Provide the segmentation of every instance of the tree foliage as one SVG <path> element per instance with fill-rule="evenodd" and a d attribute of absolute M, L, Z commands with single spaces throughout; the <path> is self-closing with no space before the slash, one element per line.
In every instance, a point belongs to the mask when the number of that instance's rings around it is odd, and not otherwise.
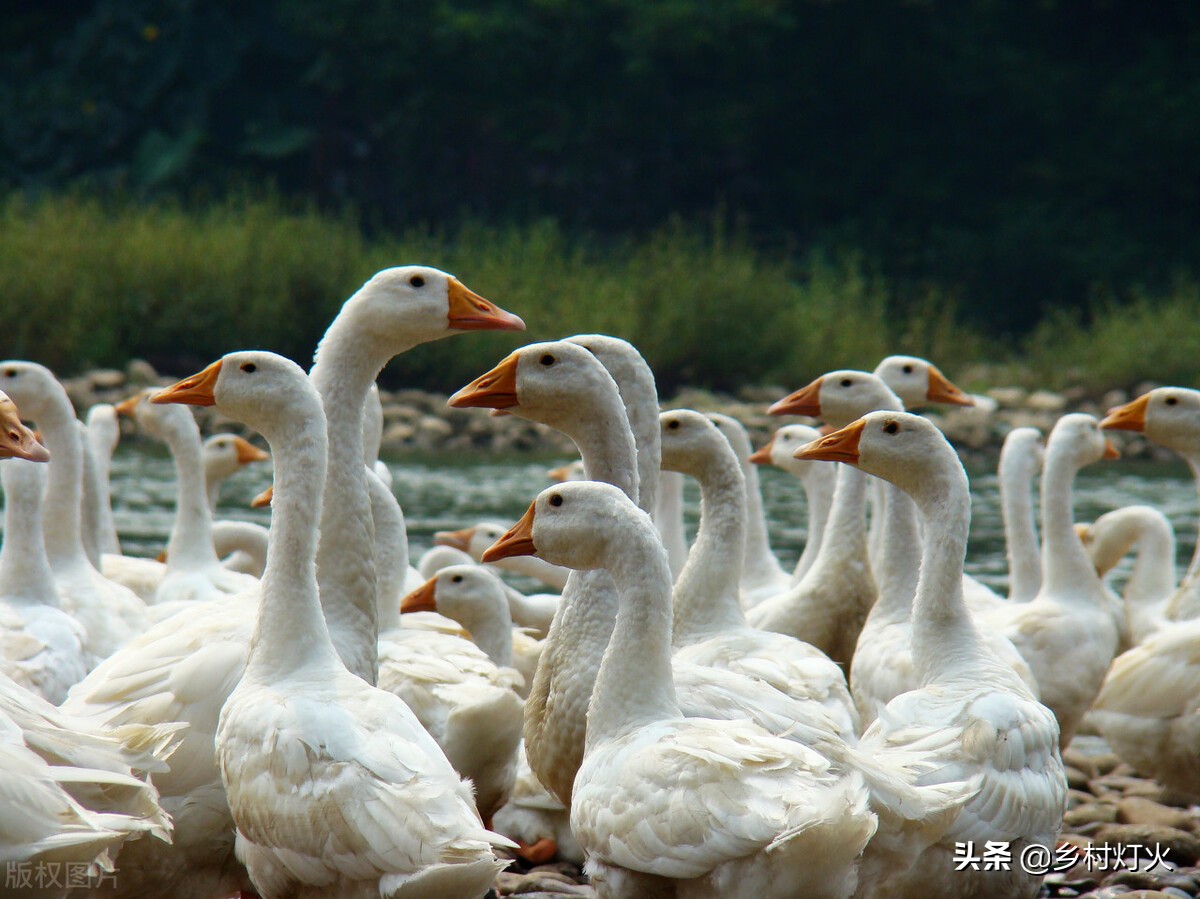
<path fill-rule="evenodd" d="M 762 245 L 864 252 L 918 304 L 932 282 L 963 297 L 965 314 L 1002 332 L 1025 331 L 1049 308 L 1171 283 L 1180 271 L 1200 271 L 1200 167 L 1200 5 L 1185 0 L 1139 3 L 1086 0 L 267 0 L 257 4 L 224 0 L 66 0 L 53 4 L 10 4 L 0 45 L 0 181 L 23 190 L 84 186 L 139 195 L 213 196 L 263 181 L 334 208 L 350 203 L 373 223 L 392 229 L 477 218 L 494 222 L 558 220 L 571 230 L 614 235 L 650 232 L 675 215 L 694 220 L 722 208 L 738 214 Z"/>

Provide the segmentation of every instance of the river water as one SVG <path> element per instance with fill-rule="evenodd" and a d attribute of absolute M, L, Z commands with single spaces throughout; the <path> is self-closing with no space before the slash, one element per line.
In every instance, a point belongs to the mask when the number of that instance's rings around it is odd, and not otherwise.
<path fill-rule="evenodd" d="M 388 459 L 394 478 L 393 488 L 405 510 L 414 562 L 431 544 L 434 531 L 461 528 L 485 519 L 508 524 L 522 515 L 533 497 L 548 484 L 546 469 L 571 461 L 565 457 L 516 457 L 504 459 L 476 456 Z M 1191 557 L 1197 533 L 1197 495 L 1186 465 L 1121 460 L 1099 463 L 1083 471 L 1077 479 L 1075 493 L 1076 521 L 1092 521 L 1105 511 L 1135 503 L 1153 505 L 1168 516 L 1177 531 L 1180 574 Z M 145 442 L 119 446 L 113 465 L 112 480 L 115 519 L 126 554 L 155 555 L 165 544 L 173 519 L 174 489 L 172 465 L 165 452 Z M 972 527 L 966 569 L 984 582 L 1004 592 L 1007 568 L 994 459 L 969 464 L 973 497 Z M 761 469 L 760 473 L 773 548 L 786 566 L 793 565 L 804 545 L 806 518 L 803 493 L 797 480 L 776 469 Z M 269 523 L 269 510 L 251 510 L 247 503 L 271 482 L 269 464 L 249 465 L 225 483 L 217 516 Z M 690 480 L 685 487 L 685 520 L 690 534 L 694 534 L 698 512 L 698 489 Z M 1114 575 L 1118 585 L 1130 564 L 1127 559 Z"/>

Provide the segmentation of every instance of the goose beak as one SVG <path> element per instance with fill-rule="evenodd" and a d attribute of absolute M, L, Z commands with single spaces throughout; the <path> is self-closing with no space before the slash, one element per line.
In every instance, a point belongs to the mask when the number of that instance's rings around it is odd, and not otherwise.
<path fill-rule="evenodd" d="M 166 563 L 168 559 L 168 554 L 165 548 L 155 556 L 155 561 L 156 561 L 162 564 Z"/>
<path fill-rule="evenodd" d="M 819 377 L 808 385 L 793 393 L 769 407 L 768 414 L 773 415 L 802 415 L 812 417 L 818 417 L 821 411 L 820 392 L 824 377 Z"/>
<path fill-rule="evenodd" d="M 533 538 L 533 529 L 536 513 L 536 503 L 531 503 L 530 507 L 520 520 L 482 554 L 481 562 L 489 563 L 510 557 L 536 554 L 537 550 Z"/>
<path fill-rule="evenodd" d="M 403 598 L 400 609 L 401 613 L 405 613 L 425 611 L 437 612 L 436 594 L 437 578 L 436 576 L 427 581 L 420 587 L 410 593 Z"/>
<path fill-rule="evenodd" d="M 455 408 L 482 408 L 505 409 L 519 405 L 517 390 L 518 355 L 513 352 L 489 372 L 482 375 L 455 393 L 448 401 L 448 405 Z"/>
<path fill-rule="evenodd" d="M 113 406 L 115 412 L 118 417 L 123 417 L 134 418 L 136 406 L 144 394 L 144 392 L 140 392 L 132 396 Z"/>
<path fill-rule="evenodd" d="M 772 436 L 768 443 L 750 455 L 748 461 L 753 464 L 760 465 L 767 465 L 772 464 L 772 459 L 771 454 L 776 438 Z"/>
<path fill-rule="evenodd" d="M 1121 458 L 1121 454 L 1117 447 L 1110 441 L 1105 439 L 1104 450 L 1102 458 L 1106 460 L 1113 460 Z"/>
<path fill-rule="evenodd" d="M 33 462 L 50 462 L 50 454 L 47 448 L 39 442 L 38 435 L 20 421 L 18 409 L 13 401 L 6 397 L 0 403 L 0 458 L 15 458 Z"/>
<path fill-rule="evenodd" d="M 525 324 L 521 318 L 500 308 L 494 304 L 469 290 L 455 278 L 450 278 L 448 286 L 448 327 L 453 330 L 465 331 L 470 330 L 517 331 L 525 331 Z"/>
<path fill-rule="evenodd" d="M 935 366 L 930 365 L 928 371 L 928 387 L 926 398 L 929 402 L 965 406 L 975 406 L 975 400 L 951 382 Z"/>
<path fill-rule="evenodd" d="M 236 436 L 233 438 L 236 454 L 236 460 L 240 466 L 260 461 L 264 461 L 270 458 L 269 453 L 240 437 Z"/>
<path fill-rule="evenodd" d="M 859 461 L 859 442 L 866 425 L 865 420 L 860 419 L 843 428 L 808 444 L 795 452 L 794 457 L 799 460 L 813 460 L 840 462 L 855 464 Z"/>
<path fill-rule="evenodd" d="M 470 544 L 475 532 L 474 526 L 456 531 L 442 531 L 436 532 L 433 539 L 434 545 L 448 546 L 467 553 Z"/>
<path fill-rule="evenodd" d="M 263 508 L 271 505 L 273 498 L 273 485 L 272 485 L 253 498 L 250 504 L 251 508 Z"/>
<path fill-rule="evenodd" d="M 1145 428 L 1146 411 L 1150 401 L 1150 395 L 1148 393 L 1128 403 L 1111 409 L 1101 422 L 1100 427 L 1104 429 L 1125 430 L 1143 432 Z"/>
<path fill-rule="evenodd" d="M 567 481 L 569 477 L 569 466 L 563 466 L 551 469 L 546 472 L 547 478 L 556 483 L 563 483 Z"/>
<path fill-rule="evenodd" d="M 217 360 L 202 371 L 162 390 L 152 396 L 149 401 L 156 404 L 168 404 L 172 403 L 202 406 L 211 406 L 215 404 L 214 388 L 221 370 L 222 360 Z"/>

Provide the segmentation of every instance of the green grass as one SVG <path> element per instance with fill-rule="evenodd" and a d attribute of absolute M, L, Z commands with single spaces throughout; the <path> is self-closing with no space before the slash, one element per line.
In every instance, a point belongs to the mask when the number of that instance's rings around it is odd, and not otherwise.
<path fill-rule="evenodd" d="M 793 387 L 835 367 L 869 368 L 890 351 L 927 355 L 952 374 L 975 362 L 1010 362 L 1013 379 L 1063 386 L 1068 380 L 1102 387 L 1150 378 L 1191 382 L 1200 342 L 1200 287 L 1182 279 L 1171 296 L 1096 309 L 1087 326 L 1059 315 L 1043 324 L 1020 352 L 998 347 L 958 322 L 954 294 L 936 286 L 892 285 L 860 254 L 814 251 L 798 256 L 758 249 L 744 233 L 720 220 L 704 224 L 671 221 L 644 238 L 615 241 L 563 233 L 553 222 L 496 228 L 471 221 L 448 231 L 415 228 L 405 233 L 365 235 L 354 215 L 334 216 L 268 196 L 235 198 L 193 206 L 176 203 L 136 204 L 76 196 L 51 196 L 33 200 L 12 196 L 0 201 L 0 323 L 4 356 L 39 360 L 64 375 L 144 356 L 171 373 L 182 373 L 234 349 L 266 347 L 307 363 L 322 332 L 345 298 L 381 267 L 418 262 L 451 271 L 476 291 L 524 317 L 530 329 L 523 335 L 472 334 L 424 346 L 396 360 L 388 382 L 450 391 L 485 370 L 520 343 L 596 331 L 623 336 L 639 346 L 668 389 L 685 384 L 723 389 L 764 382 Z"/>

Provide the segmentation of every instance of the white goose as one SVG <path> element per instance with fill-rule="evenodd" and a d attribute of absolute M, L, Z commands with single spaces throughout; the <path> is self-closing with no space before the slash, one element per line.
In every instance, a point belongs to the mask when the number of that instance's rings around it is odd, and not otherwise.
<path fill-rule="evenodd" d="M 607 567 L 619 586 L 621 608 L 589 703 L 587 747 L 571 804 L 572 829 L 588 855 L 586 870 L 601 897 L 686 896 L 770 897 L 794 896 L 800 883 L 806 897 L 846 897 L 854 890 L 857 860 L 876 827 L 859 774 L 837 774 L 823 757 L 793 742 L 778 739 L 749 722 L 685 718 L 676 697 L 671 653 L 670 566 L 654 525 L 619 489 L 606 484 L 575 482 L 545 490 L 502 544 L 538 552 L 556 563 L 588 568 Z"/>
<path fill-rule="evenodd" d="M 1043 532 L 1043 582 L 1036 598 L 1027 603 L 1011 604 L 985 614 L 987 622 L 1000 629 L 1013 642 L 1031 668 L 1040 687 L 1041 701 L 1056 714 L 1065 747 L 1096 695 L 1118 647 L 1118 625 L 1105 590 L 1073 527 L 1072 483 L 1081 467 L 1118 454 L 1099 431 L 1098 422 L 1091 416 L 1074 412 L 1059 419 L 1047 440 L 1041 495 Z M 1062 677 L 1062 671 L 1071 671 L 1071 677 Z"/>
<path fill-rule="evenodd" d="M 699 482 L 702 494 L 699 532 L 674 588 L 672 636 L 676 659 L 703 666 L 721 668 L 763 680 L 781 692 L 800 700 L 817 701 L 836 722 L 841 737 L 852 742 L 861 728 L 842 670 L 819 650 L 793 637 L 749 627 L 738 599 L 748 490 L 730 442 L 707 417 L 686 409 L 662 413 L 662 467 L 691 476 Z"/>
<path fill-rule="evenodd" d="M 1137 770 L 1195 798 L 1200 798 L 1200 755 L 1195 751 L 1200 735 L 1200 619 L 1170 620 L 1114 661 L 1089 715 L 1118 755 L 1135 766 Z M 1185 455 L 1195 472 L 1200 458 L 1200 391 L 1175 387 L 1158 388 L 1109 413 L 1102 427 L 1143 432 L 1151 441 Z M 1197 585 L 1190 571 L 1168 605 L 1168 612 L 1191 611 L 1196 601 Z"/>
<path fill-rule="evenodd" d="M 257 579 L 229 570 L 220 564 L 212 539 L 212 514 L 206 489 L 200 433 L 194 416 L 188 408 L 172 405 L 164 406 L 149 402 L 152 391 L 144 391 L 118 405 L 117 412 L 132 416 L 147 434 L 166 443 L 173 459 L 176 479 L 175 516 L 166 551 L 166 570 L 155 592 L 153 617 L 159 619 L 180 610 L 187 603 L 209 600 L 259 588 Z"/>
<path fill-rule="evenodd" d="M 894 698 L 859 742 L 865 752 L 911 747 L 920 751 L 934 770 L 922 780 L 928 786 L 945 777 L 974 779 L 977 789 L 953 811 L 912 828 L 884 829 L 868 849 L 859 895 L 865 897 L 967 899 L 1033 897 L 1038 891 L 1041 876 L 1026 873 L 1018 864 L 1007 870 L 955 870 L 956 843 L 1004 841 L 1017 859 L 1026 845 L 1038 844 L 1051 853 L 1061 822 L 1067 788 L 1059 752 L 1057 722 L 1008 666 L 988 649 L 963 602 L 962 571 L 970 514 L 970 494 L 965 472 L 955 453 L 935 426 L 919 416 L 880 410 L 801 450 L 799 458 L 841 460 L 885 479 L 906 492 L 919 506 L 925 536 L 913 617 L 913 653 L 921 687 Z"/>
<path fill-rule="evenodd" d="M 260 578 L 265 567 L 266 553 L 269 534 L 268 529 L 254 522 L 224 519 L 212 522 L 212 539 L 214 549 L 223 566 L 232 571 Z"/>
<path fill-rule="evenodd" d="M 792 635 L 819 648 L 848 671 L 859 633 L 878 592 L 868 557 L 866 517 L 867 476 L 846 465 L 838 471 L 834 499 L 816 559 L 799 583 L 756 605 L 747 613 L 747 621 L 755 627 Z M 834 426 L 845 425 L 875 405 L 882 382 L 865 372 L 836 371 L 822 377 L 770 407 L 771 414 L 799 414 L 819 416 Z"/>
<path fill-rule="evenodd" d="M 469 785 L 460 780 L 441 751 L 405 704 L 392 694 L 364 684 L 347 670 L 334 648 L 321 612 L 314 565 L 327 449 L 321 398 L 300 367 L 272 353 L 231 353 L 204 371 L 156 395 L 155 402 L 209 404 L 263 432 L 276 457 L 271 540 L 254 638 L 243 677 L 223 707 L 216 738 L 217 756 L 237 831 L 237 852 L 262 898 L 327 896 L 332 887 L 343 897 L 482 895 L 505 864 L 496 860 L 491 848 L 509 841 L 485 830 L 477 815 Z"/>
<path fill-rule="evenodd" d="M 1106 513 L 1089 525 L 1077 525 L 1076 529 L 1102 579 L 1116 566 L 1129 551 L 1137 549 L 1132 570 L 1122 592 L 1126 630 L 1131 645 L 1136 645 L 1167 623 L 1166 612 L 1167 606 L 1176 589 L 1175 576 L 1175 534 L 1171 523 L 1161 511 L 1149 506 L 1131 505 Z"/>
<path fill-rule="evenodd" d="M 803 461 L 794 458 L 795 450 L 821 436 L 817 428 L 792 423 L 778 428 L 767 443 L 748 458 L 755 465 L 773 465 L 799 479 L 806 496 L 808 523 L 805 544 L 791 576 L 790 585 L 798 584 L 816 559 L 832 503 L 837 471 L 835 463 Z M 761 595 L 756 601 L 743 596 L 743 604 L 747 607 L 766 597 Z"/>
<path fill-rule="evenodd" d="M 88 650 L 99 659 L 108 656 L 145 627 L 145 604 L 131 591 L 103 577 L 88 560 L 81 541 L 81 490 L 83 470 L 83 450 L 74 410 L 64 388 L 47 368 L 36 363 L 13 360 L 0 363 L 0 387 L 21 409 L 24 416 L 36 423 L 54 460 L 50 465 L 43 516 L 46 549 L 64 610 L 83 624 L 88 633 Z"/>
<path fill-rule="evenodd" d="M 217 899 L 251 887 L 245 871 L 233 855 L 233 824 L 215 760 L 214 736 L 221 707 L 242 674 L 256 619 L 257 603 L 234 596 L 188 610 L 152 628 L 102 664 L 71 691 L 66 706 L 95 719 L 115 723 L 185 721 L 190 725 L 168 773 L 154 780 L 179 831 L 173 846 L 147 848 L 148 840 L 132 844 L 121 853 L 119 895 L 187 895 L 202 899 Z M 427 267 L 411 266 L 384 270 L 368 281 L 343 307 L 324 345 L 326 380 L 338 381 L 337 364 L 350 368 L 342 377 L 360 377 L 369 383 L 386 361 L 387 351 L 401 352 L 424 341 L 490 325 L 509 329 L 519 320 L 476 297 L 451 276 Z M 337 490 L 362 489 L 352 474 L 363 471 L 360 425 L 334 439 L 353 443 L 355 471 L 326 485 L 327 506 L 345 502 Z M 370 564 L 373 546 L 351 543 L 344 551 L 355 568 Z M 330 618 L 344 623 L 353 616 L 337 607 L 339 593 L 329 595 Z M 373 590 L 364 599 L 371 607 L 372 639 L 376 597 Z M 326 400 L 333 406 L 335 390 Z M 474 647 L 459 641 L 485 659 Z"/>
<path fill-rule="evenodd" d="M 1042 567 L 1032 497 L 1031 485 L 1041 472 L 1044 455 L 1041 432 L 1031 427 L 1013 428 L 1006 436 L 1000 454 L 998 473 L 1009 570 L 1009 600 L 1015 602 L 1028 602 L 1036 596 L 1042 582 Z"/>
<path fill-rule="evenodd" d="M 227 479 L 250 464 L 270 459 L 270 454 L 236 434 L 218 433 L 210 436 L 203 441 L 202 450 L 202 461 L 207 499 L 210 509 L 215 510 L 219 502 L 221 487 Z"/>

